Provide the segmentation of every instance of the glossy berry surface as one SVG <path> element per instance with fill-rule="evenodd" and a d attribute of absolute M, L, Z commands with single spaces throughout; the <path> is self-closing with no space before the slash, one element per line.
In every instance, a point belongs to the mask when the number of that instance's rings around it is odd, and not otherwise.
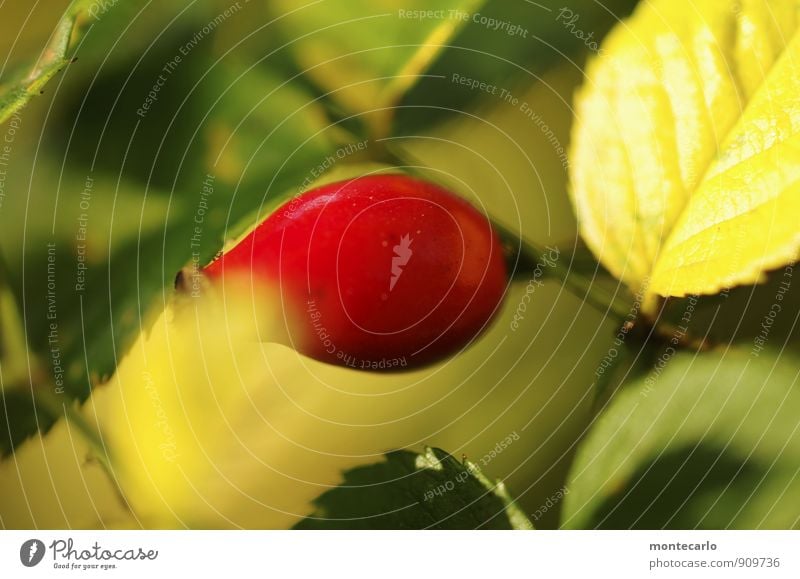
<path fill-rule="evenodd" d="M 280 340 L 314 358 L 356 368 L 393 370 L 427 364 L 460 350 L 487 327 L 502 300 L 508 279 L 501 244 L 486 217 L 464 200 L 434 184 L 401 175 L 368 176 L 326 185 L 301 195 L 274 212 L 237 245 L 205 268 L 204 273 L 213 281 L 244 273 L 278 290 L 280 315 L 286 320 L 287 335 Z"/>

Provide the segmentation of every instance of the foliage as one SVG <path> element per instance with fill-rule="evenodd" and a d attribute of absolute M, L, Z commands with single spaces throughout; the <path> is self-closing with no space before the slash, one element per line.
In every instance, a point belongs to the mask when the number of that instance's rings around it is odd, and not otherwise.
<path fill-rule="evenodd" d="M 398 451 L 387 454 L 385 462 L 346 471 L 342 485 L 315 498 L 316 511 L 297 525 L 299 529 L 476 529 L 532 529 L 532 525 L 509 497 L 502 483 L 491 483 L 474 463 L 466 461 L 462 464 L 446 453 L 438 449 L 427 448 L 422 454 L 405 451 Z"/>
<path fill-rule="evenodd" d="M 271 2 L 210 0 L 188 3 L 127 0 L 105 4 L 71 1 L 33 57 L 9 58 L 0 86 L 0 133 L 15 138 L 0 142 L 0 445 L 0 526 L 13 528 L 178 527 L 215 528 L 531 528 L 525 513 L 548 511 L 537 528 L 797 527 L 797 359 L 786 351 L 797 345 L 798 297 L 791 281 L 799 247 L 797 130 L 800 102 L 798 12 L 795 0 L 694 1 L 647 0 L 623 23 L 636 1 L 566 0 L 559 10 L 546 3 L 493 0 Z M 180 268 L 202 265 L 288 198 L 324 181 L 385 170 L 413 172 L 448 185 L 490 215 L 522 257 L 495 326 L 464 353 L 439 366 L 404 374 L 378 375 L 325 366 L 257 338 L 273 326 L 256 315 L 250 294 L 180 298 L 172 289 Z M 559 248 L 557 263 L 536 269 L 539 245 Z M 563 504 L 540 508 L 567 483 Z M 513 430 L 522 436 L 510 447 L 492 451 Z M 437 447 L 482 458 L 460 462 Z M 476 465 L 505 481 L 492 483 Z"/>
<path fill-rule="evenodd" d="M 800 195 L 797 186 L 796 129 L 800 111 L 797 63 L 800 38 L 796 33 L 797 9 L 794 1 L 738 3 L 699 0 L 688 13 L 683 5 L 666 0 L 642 3 L 625 26 L 618 26 L 603 45 L 603 54 L 593 59 L 587 70 L 587 81 L 577 101 L 573 151 L 572 193 L 582 234 L 604 265 L 636 291 L 643 286 L 664 297 L 716 293 L 731 286 L 763 281 L 765 272 L 795 261 L 800 242 L 795 221 Z"/>
<path fill-rule="evenodd" d="M 797 386 L 798 362 L 795 357 L 768 350 L 753 355 L 749 350 L 733 349 L 695 357 L 686 353 L 675 357 L 662 374 L 654 371 L 628 383 L 605 410 L 578 454 L 569 483 L 570 492 L 565 499 L 564 524 L 571 528 L 798 528 L 800 520 L 793 504 L 800 487 L 796 474 L 800 447 L 800 433 L 795 426 L 800 396 Z"/>

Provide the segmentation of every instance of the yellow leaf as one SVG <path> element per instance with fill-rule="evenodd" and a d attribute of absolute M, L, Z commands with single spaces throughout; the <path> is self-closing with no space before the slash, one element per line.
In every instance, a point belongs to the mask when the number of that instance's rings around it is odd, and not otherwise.
<path fill-rule="evenodd" d="M 232 292 L 226 285 L 224 301 L 213 291 L 199 298 L 183 298 L 170 305 L 132 347 L 109 382 L 95 391 L 85 412 L 87 419 L 95 419 L 104 443 L 113 450 L 112 469 L 134 512 L 156 528 L 288 528 L 313 512 L 313 499 L 341 482 L 344 470 L 380 461 L 384 452 L 420 442 L 410 437 L 418 425 L 410 411 L 449 391 L 447 383 L 421 394 L 418 389 L 398 388 L 398 381 L 414 381 L 415 373 L 385 378 L 314 362 L 285 347 L 262 342 L 274 331 L 254 309 L 248 285 L 244 293 Z M 267 303 L 268 296 L 258 290 L 257 301 Z M 348 387 L 343 388 L 328 380 L 333 376 Z"/>
<path fill-rule="evenodd" d="M 763 272 L 796 261 L 800 238 L 800 125 L 800 35 L 796 35 L 730 135 L 704 181 L 694 194 L 673 230 L 656 265 L 650 289 L 662 295 L 708 294 L 735 285 L 763 281 Z"/>
<path fill-rule="evenodd" d="M 666 296 L 716 292 L 728 285 L 757 281 L 764 270 L 791 261 L 799 241 L 790 208 L 799 206 L 797 191 L 793 184 L 797 154 L 791 151 L 791 140 L 799 122 L 796 64 L 798 40 L 794 38 L 800 4 L 795 0 L 695 1 L 647 0 L 628 21 L 619 25 L 604 42 L 602 52 L 587 68 L 587 80 L 576 102 L 577 115 L 573 132 L 571 193 L 583 237 L 606 267 L 635 290 L 649 284 L 649 290 Z"/>
<path fill-rule="evenodd" d="M 85 529 L 108 528 L 132 528 L 140 526 L 127 508 L 115 485 L 86 438 L 74 424 L 62 418 L 46 435 L 38 434 L 25 442 L 11 455 L 0 463 L 0 529 L 37 529 L 72 528 Z"/>

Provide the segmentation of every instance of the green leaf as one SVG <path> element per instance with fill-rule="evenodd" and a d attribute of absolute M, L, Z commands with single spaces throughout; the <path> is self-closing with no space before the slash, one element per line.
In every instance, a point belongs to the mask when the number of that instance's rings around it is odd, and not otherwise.
<path fill-rule="evenodd" d="M 442 52 L 423 77 L 412 87 L 401 101 L 394 127 L 394 133 L 407 135 L 429 131 L 431 125 L 453 117 L 481 100 L 502 102 L 500 92 L 504 89 L 513 97 L 522 98 L 525 88 L 555 65 L 563 65 L 578 70 L 585 54 L 594 51 L 605 33 L 622 17 L 627 16 L 637 0 L 607 0 L 601 3 L 594 0 L 566 0 L 556 5 L 543 2 L 510 2 L 506 0 L 488 0 L 483 6 L 469 14 L 465 25 Z M 495 94 L 490 96 L 484 91 L 454 81 L 454 74 L 457 78 L 481 82 L 490 87 L 496 87 Z"/>
<path fill-rule="evenodd" d="M 533 529 L 532 524 L 510 498 L 503 484 L 490 482 L 474 464 L 468 461 L 461 463 L 440 449 L 426 448 L 422 455 L 405 450 L 388 453 L 384 462 L 352 469 L 344 474 L 344 481 L 340 486 L 323 494 L 315 500 L 316 511 L 295 526 L 300 529 Z"/>
<path fill-rule="evenodd" d="M 88 393 L 89 376 L 111 375 L 116 361 L 142 327 L 142 320 L 151 302 L 165 292 L 169 293 L 177 271 L 195 258 L 204 266 L 222 247 L 230 226 L 249 214 L 259 220 L 261 206 L 272 206 L 292 192 L 336 149 L 325 131 L 326 123 L 320 105 L 298 88 L 260 70 L 224 60 L 203 80 L 179 114 L 177 125 L 192 126 L 197 135 L 182 136 L 166 148 L 187 152 L 187 168 L 177 159 L 157 163 L 168 168 L 170 190 L 149 183 L 147 189 L 136 183 L 146 172 L 137 167 L 118 174 L 120 159 L 152 157 L 154 143 L 146 128 L 131 132 L 133 137 L 118 154 L 91 170 L 91 159 L 78 155 L 56 183 L 49 177 L 59 175 L 58 168 L 40 161 L 30 203 L 22 196 L 9 197 L 3 208 L 4 250 L 16 261 L 24 251 L 29 264 L 25 280 L 30 303 L 41 303 L 41 289 L 47 282 L 47 242 L 55 242 L 55 273 L 58 295 L 59 346 L 68 364 L 70 391 L 83 397 Z M 27 314 L 33 349 L 46 347 L 49 324 L 43 307 Z M 85 290 L 76 290 L 76 256 L 79 249 L 86 252 Z M 99 144 L 79 129 L 89 145 L 84 149 L 94 151 Z M 208 176 L 214 189 L 211 195 L 201 195 Z M 202 235 L 193 242 L 197 219 L 202 219 Z M 162 63 L 163 52 L 157 52 L 153 59 Z M 126 135 L 133 127 L 115 127 Z M 22 288 L 23 279 L 13 279 L 15 287 Z M 35 218 L 30 213 L 30 205 L 39 208 Z M 149 126 L 150 116 L 141 121 L 141 127 Z M 84 243 L 76 239 L 78 232 L 87 237 Z M 64 191 L 58 199 L 53 196 L 54 189 Z"/>
<path fill-rule="evenodd" d="M 405 134 L 415 133 L 443 120 L 485 94 L 453 83 L 451 77 L 455 73 L 512 90 L 518 88 L 516 79 L 527 77 L 526 82 L 565 57 L 589 50 L 613 23 L 633 7 L 635 0 L 612 0 L 601 5 L 593 0 L 567 0 L 556 9 L 535 2 L 509 2 L 505 0 L 438 0 L 434 2 L 345 2 L 341 0 L 330 0 L 301 9 L 287 0 L 271 4 L 277 27 L 284 32 L 280 43 L 289 44 L 295 57 L 297 71 L 301 71 L 327 95 L 341 117 L 375 111 L 366 118 L 373 134 L 384 136 L 390 132 Z"/>
<path fill-rule="evenodd" d="M 50 417 L 38 416 L 29 384 L 27 390 L 18 387 L 8 388 L 5 384 L 0 393 L 0 457 L 11 454 L 16 447 L 32 434 L 41 428 L 42 432 L 46 430 L 45 421 L 49 425 Z"/>
<path fill-rule="evenodd" d="M 800 526 L 800 480 L 797 476 L 800 452 L 798 359 L 786 353 L 738 349 L 697 355 L 679 354 L 668 360 L 666 365 L 627 384 L 603 413 L 580 448 L 570 475 L 562 522 L 565 528 L 794 528 Z"/>
<path fill-rule="evenodd" d="M 414 0 L 401 3 L 390 0 L 377 2 L 368 0 L 329 0 L 299 8 L 289 0 L 278 0 L 270 4 L 283 32 L 284 40 L 290 43 L 298 68 L 310 77 L 346 115 L 369 113 L 367 123 L 372 126 L 372 133 L 384 136 L 387 132 L 392 109 L 381 110 L 395 105 L 416 82 L 468 20 L 455 16 L 456 12 L 469 14 L 479 11 L 485 0 Z"/>
<path fill-rule="evenodd" d="M 40 94 L 47 82 L 55 76 L 63 67 L 70 63 L 71 59 L 68 55 L 69 51 L 73 44 L 73 38 L 80 32 L 81 24 L 87 20 L 86 11 L 92 2 L 85 0 L 74 0 L 67 9 L 58 23 L 42 53 L 32 66 L 11 83 L 0 85 L 0 125 L 26 105 L 34 96 Z"/>
<path fill-rule="evenodd" d="M 331 126 L 321 103 L 301 86 L 273 71 L 237 60 L 224 62 L 212 78 L 215 85 L 221 88 L 206 125 L 207 144 L 206 163 L 208 172 L 215 175 L 235 195 L 231 209 L 234 215 L 239 208 L 240 214 L 267 201 L 271 202 L 297 190 L 332 164 L 328 159 L 340 137 L 348 138 L 335 125 Z"/>

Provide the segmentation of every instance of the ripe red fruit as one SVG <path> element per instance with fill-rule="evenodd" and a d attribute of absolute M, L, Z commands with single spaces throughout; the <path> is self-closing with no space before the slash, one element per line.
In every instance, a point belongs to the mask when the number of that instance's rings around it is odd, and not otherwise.
<path fill-rule="evenodd" d="M 244 273 L 279 289 L 287 330 L 284 340 L 301 352 L 320 360 L 364 369 L 397 369 L 431 363 L 463 347 L 486 327 L 499 306 L 506 287 L 506 269 L 501 244 L 487 219 L 467 202 L 436 185 L 402 175 L 383 175 L 357 178 L 320 187 L 282 206 L 232 249 L 206 267 L 204 272 L 212 281 Z"/>

